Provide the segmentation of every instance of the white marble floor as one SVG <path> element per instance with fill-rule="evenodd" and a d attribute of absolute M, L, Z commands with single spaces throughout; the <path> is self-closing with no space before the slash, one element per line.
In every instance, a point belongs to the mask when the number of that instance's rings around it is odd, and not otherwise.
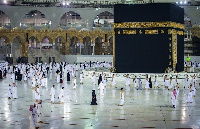
<path fill-rule="evenodd" d="M 200 94 L 198 90 L 194 99 L 195 102 L 191 104 L 186 103 L 187 94 L 183 87 L 183 79 L 179 79 L 179 83 L 180 91 L 176 108 L 172 108 L 170 96 L 171 96 L 171 91 L 166 90 L 161 86 L 162 82 L 162 78 L 159 78 L 159 83 L 160 89 L 146 91 L 133 89 L 133 83 L 129 92 L 127 93 L 124 87 L 125 94 L 125 102 L 123 107 L 119 106 L 120 100 L 120 88 L 124 86 L 125 82 L 121 79 L 117 79 L 117 88 L 110 87 L 110 77 L 107 83 L 108 86 L 105 90 L 105 96 L 100 96 L 96 86 L 92 85 L 92 81 L 87 75 L 84 79 L 84 84 L 80 86 L 79 82 L 76 90 L 72 89 L 72 84 L 65 79 L 63 84 L 56 84 L 54 73 L 51 79 L 50 75 L 47 80 L 47 88 L 40 88 L 41 94 L 41 99 L 43 100 L 42 119 L 44 123 L 38 124 L 38 127 L 42 129 L 71 129 L 69 128 L 78 129 L 103 129 L 118 128 L 122 129 L 127 128 L 133 129 L 140 128 L 154 128 L 161 129 L 165 128 L 169 129 L 176 128 L 200 128 Z M 30 88 L 30 82 L 17 82 L 18 90 L 18 99 L 14 99 L 8 100 L 8 84 L 11 83 L 10 74 L 7 78 L 0 81 L 0 100 L 1 104 L 0 109 L 0 129 L 28 129 L 30 125 L 28 112 L 29 106 L 34 103 L 34 90 Z M 58 103 L 57 97 L 62 86 L 65 86 L 65 102 L 63 105 Z M 50 89 L 54 83 L 56 86 L 56 95 L 55 104 L 50 104 Z M 96 88 L 97 100 L 98 105 L 94 106 L 90 106 L 92 94 L 92 88 Z M 198 84 L 197 88 L 199 88 L 199 78 L 197 78 Z"/>

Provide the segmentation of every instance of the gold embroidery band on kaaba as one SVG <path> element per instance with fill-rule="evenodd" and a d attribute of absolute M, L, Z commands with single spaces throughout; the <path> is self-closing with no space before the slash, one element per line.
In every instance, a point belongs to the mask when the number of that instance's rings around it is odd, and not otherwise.
<path fill-rule="evenodd" d="M 165 27 L 172 28 L 185 29 L 185 26 L 184 25 L 179 23 L 166 21 L 167 22 L 126 22 L 118 23 L 114 23 L 114 28 L 154 28 L 158 27 L 160 28 Z"/>

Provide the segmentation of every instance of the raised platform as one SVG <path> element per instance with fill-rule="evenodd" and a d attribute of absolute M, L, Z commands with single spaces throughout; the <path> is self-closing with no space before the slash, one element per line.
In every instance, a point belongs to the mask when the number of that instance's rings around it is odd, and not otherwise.
<path fill-rule="evenodd" d="M 86 62 L 84 61 L 88 62 L 92 61 L 93 62 L 99 61 L 100 62 L 105 62 L 103 61 L 108 62 L 113 62 L 113 55 L 61 55 L 60 58 L 61 63 L 63 61 L 70 63 L 72 63 L 77 62 L 75 63 Z"/>

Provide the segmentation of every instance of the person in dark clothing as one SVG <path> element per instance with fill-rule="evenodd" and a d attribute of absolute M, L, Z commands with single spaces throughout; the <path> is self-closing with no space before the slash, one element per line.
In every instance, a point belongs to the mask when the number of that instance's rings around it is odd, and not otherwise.
<path fill-rule="evenodd" d="M 70 74 L 68 70 L 67 73 L 67 81 L 70 81 Z"/>

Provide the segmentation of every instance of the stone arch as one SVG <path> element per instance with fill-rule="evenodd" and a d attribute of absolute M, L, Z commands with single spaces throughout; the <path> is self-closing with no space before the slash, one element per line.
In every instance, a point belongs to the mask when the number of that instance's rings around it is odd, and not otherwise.
<path fill-rule="evenodd" d="M 83 27 L 85 25 L 84 21 L 79 13 L 73 11 L 69 11 L 65 13 L 61 16 L 59 24 L 60 26 L 65 27 L 63 26 L 70 27 Z"/>
<path fill-rule="evenodd" d="M 53 43 L 53 39 L 51 38 L 49 38 L 51 37 L 46 35 L 42 37 L 40 41 L 42 42 L 43 39 L 46 38 L 49 40 L 49 43 Z"/>
<path fill-rule="evenodd" d="M 65 40 L 63 36 L 57 36 L 55 39 L 55 48 L 60 54 L 64 54 L 65 52 L 66 47 L 66 43 Z"/>
<path fill-rule="evenodd" d="M 92 53 L 92 48 L 91 44 L 92 42 L 92 38 L 89 36 L 85 36 L 83 39 L 84 48 L 83 53 L 85 55 L 91 55 Z"/>
<path fill-rule="evenodd" d="M 9 57 L 11 53 L 11 43 L 9 42 L 9 38 L 8 37 L 4 35 L 0 35 L 0 56 L 1 60 L 3 57 L 5 60 L 5 57 Z"/>
<path fill-rule="evenodd" d="M 94 19 L 93 23 L 93 27 L 112 27 L 114 23 L 114 14 L 108 11 L 103 11 L 99 13 Z"/>
<path fill-rule="evenodd" d="M 38 10 L 31 10 L 27 13 L 24 14 L 22 19 L 21 22 L 20 26 L 29 27 L 37 26 L 42 27 L 47 27 L 51 25 L 51 21 L 50 23 L 49 19 L 47 19 L 46 15 L 37 9 Z"/>
<path fill-rule="evenodd" d="M 40 43 L 39 38 L 38 40 L 37 36 L 32 35 L 30 36 L 29 36 L 28 40 L 29 38 L 29 43 L 28 41 L 29 45 L 29 49 L 31 47 L 32 48 L 33 46 L 33 48 L 37 47 L 37 44 Z"/>
<path fill-rule="evenodd" d="M 76 54 L 80 53 L 80 45 L 79 47 L 80 43 L 80 39 L 76 36 L 72 36 L 70 39 L 69 46 L 69 50 L 71 55 L 78 55 Z"/>
<path fill-rule="evenodd" d="M 55 40 L 59 38 L 59 39 L 62 43 L 65 42 L 65 38 L 63 36 L 57 35 L 59 36 L 56 36 Z"/>
<path fill-rule="evenodd" d="M 6 35 L 0 35 L 0 38 L 4 38 L 6 43 L 10 43 L 11 39 L 10 41 L 10 37 L 9 39 Z"/>
<path fill-rule="evenodd" d="M 24 43 L 25 41 L 24 37 L 20 36 L 22 35 L 16 34 L 18 35 L 13 36 L 11 39 L 12 42 L 15 38 L 19 41 L 21 42 L 19 43 Z"/>
<path fill-rule="evenodd" d="M 25 43 L 23 37 L 19 36 L 20 35 L 15 35 L 12 39 L 12 51 L 13 61 L 14 63 L 19 62 L 17 60 L 20 56 L 22 57 L 25 55 L 23 54 L 26 49 L 25 48 Z"/>
<path fill-rule="evenodd" d="M 108 53 L 109 55 L 113 55 L 113 36 L 110 36 L 108 39 Z"/>
<path fill-rule="evenodd" d="M 95 55 L 102 55 L 102 53 L 106 53 L 102 51 L 103 49 L 102 50 L 103 44 L 103 37 L 98 36 L 98 37 L 95 38 Z M 105 45 L 104 43 L 104 47 L 105 49 Z"/>

